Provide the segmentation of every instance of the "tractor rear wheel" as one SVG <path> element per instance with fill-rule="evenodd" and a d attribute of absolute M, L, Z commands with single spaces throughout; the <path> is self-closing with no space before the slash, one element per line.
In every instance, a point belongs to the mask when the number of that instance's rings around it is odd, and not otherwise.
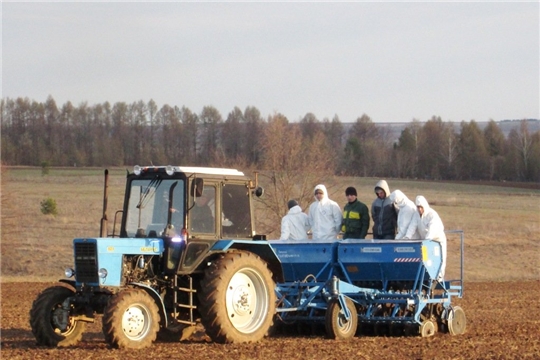
<path fill-rule="evenodd" d="M 328 305 L 326 312 L 325 321 L 326 330 L 328 338 L 344 340 L 352 338 L 356 333 L 358 325 L 358 318 L 356 306 L 350 298 L 345 298 L 345 305 L 350 313 L 350 318 L 346 320 L 344 309 L 342 309 L 338 300 L 332 300 Z"/>
<path fill-rule="evenodd" d="M 34 335 L 39 345 L 44 345 L 53 347 L 57 346 L 62 347 L 74 345 L 80 341 L 85 328 L 85 322 L 75 320 L 73 313 L 74 309 L 72 304 L 63 304 L 65 300 L 75 294 L 75 289 L 66 285 L 58 285 L 46 289 L 39 295 L 33 303 L 30 313 L 30 324 Z"/>
<path fill-rule="evenodd" d="M 201 282 L 201 289 L 199 294 L 201 319 L 207 333 L 215 342 L 224 343 L 256 342 L 262 339 L 268 332 L 272 324 L 275 310 L 275 284 L 266 263 L 258 256 L 253 253 L 244 251 L 232 251 L 224 254 L 211 265 L 205 272 L 204 278 Z"/>
<path fill-rule="evenodd" d="M 142 289 L 127 289 L 118 293 L 111 298 L 104 312 L 102 328 L 106 340 L 112 347 L 135 349 L 139 349 L 149 347 L 155 341 L 159 328 L 160 317 L 158 308 L 155 302 L 149 294 Z"/>

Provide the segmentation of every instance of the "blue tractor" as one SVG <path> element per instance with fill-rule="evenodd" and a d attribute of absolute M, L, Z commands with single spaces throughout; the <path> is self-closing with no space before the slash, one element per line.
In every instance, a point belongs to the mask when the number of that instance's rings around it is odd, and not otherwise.
<path fill-rule="evenodd" d="M 104 203 L 100 237 L 77 238 L 73 240 L 74 268 L 66 269 L 66 279 L 43 291 L 33 303 L 30 313 L 30 324 L 38 344 L 49 346 L 69 346 L 80 342 L 87 322 L 94 322 L 97 314 L 102 314 L 102 329 L 106 340 L 112 347 L 127 348 L 143 348 L 149 346 L 158 336 L 164 339 L 181 339 L 191 332 L 199 319 L 214 342 L 225 343 L 258 341 L 266 335 L 272 324 L 275 311 L 275 281 L 282 276 L 278 259 L 263 235 L 256 234 L 253 223 L 252 197 L 262 195 L 262 188 L 239 171 L 230 169 L 187 167 L 135 167 L 133 172 L 127 174 L 124 205 L 115 215 L 112 234 L 108 234 L 107 204 L 108 172 L 105 171 Z"/>

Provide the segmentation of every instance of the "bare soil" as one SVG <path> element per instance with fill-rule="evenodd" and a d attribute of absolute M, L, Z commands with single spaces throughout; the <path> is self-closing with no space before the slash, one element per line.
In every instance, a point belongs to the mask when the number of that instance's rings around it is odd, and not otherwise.
<path fill-rule="evenodd" d="M 36 295 L 52 283 L 1 283 L 2 312 L 1 317 L 1 359 L 170 359 L 263 359 L 267 360 L 278 359 L 540 359 L 540 310 L 539 306 L 540 290 L 540 281 L 511 282 L 477 282 L 465 283 L 464 297 L 454 302 L 465 310 L 467 318 L 467 326 L 465 335 L 455 336 L 439 333 L 430 338 L 408 337 L 360 336 L 348 341 L 338 341 L 326 339 L 323 333 L 312 335 L 277 335 L 256 343 L 226 345 L 213 343 L 202 333 L 186 341 L 175 343 L 155 343 L 152 347 L 142 350 L 125 350 L 111 349 L 104 340 L 101 330 L 101 318 L 88 326 L 82 341 L 76 346 L 68 348 L 49 348 L 37 346 L 29 325 L 29 310 Z"/>

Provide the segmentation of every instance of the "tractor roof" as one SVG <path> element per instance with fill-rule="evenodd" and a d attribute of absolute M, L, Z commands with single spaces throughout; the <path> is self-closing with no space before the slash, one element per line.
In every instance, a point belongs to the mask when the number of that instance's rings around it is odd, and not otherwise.
<path fill-rule="evenodd" d="M 134 168 L 134 172 L 135 174 L 143 172 L 162 172 L 160 171 L 171 173 L 178 172 L 182 172 L 189 176 L 189 175 L 194 174 L 217 175 L 226 176 L 245 176 L 244 173 L 236 169 L 224 168 L 202 167 L 178 166 L 140 166 L 136 165 Z"/>

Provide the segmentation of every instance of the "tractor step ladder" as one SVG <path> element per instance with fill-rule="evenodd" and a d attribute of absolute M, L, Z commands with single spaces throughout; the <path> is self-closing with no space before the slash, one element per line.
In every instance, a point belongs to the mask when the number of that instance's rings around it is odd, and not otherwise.
<path fill-rule="evenodd" d="M 186 324 L 192 326 L 196 324 L 193 312 L 197 308 L 194 304 L 193 296 L 197 291 L 193 287 L 193 281 L 192 277 L 188 277 L 189 279 L 189 288 L 181 287 L 178 286 L 178 275 L 175 274 L 174 279 L 174 301 L 175 305 L 174 310 L 174 316 L 176 320 L 180 323 Z M 185 309 L 189 309 L 189 320 L 183 320 L 178 318 L 177 308 Z M 178 298 L 178 292 L 188 293 L 188 304 L 179 303 Z"/>

